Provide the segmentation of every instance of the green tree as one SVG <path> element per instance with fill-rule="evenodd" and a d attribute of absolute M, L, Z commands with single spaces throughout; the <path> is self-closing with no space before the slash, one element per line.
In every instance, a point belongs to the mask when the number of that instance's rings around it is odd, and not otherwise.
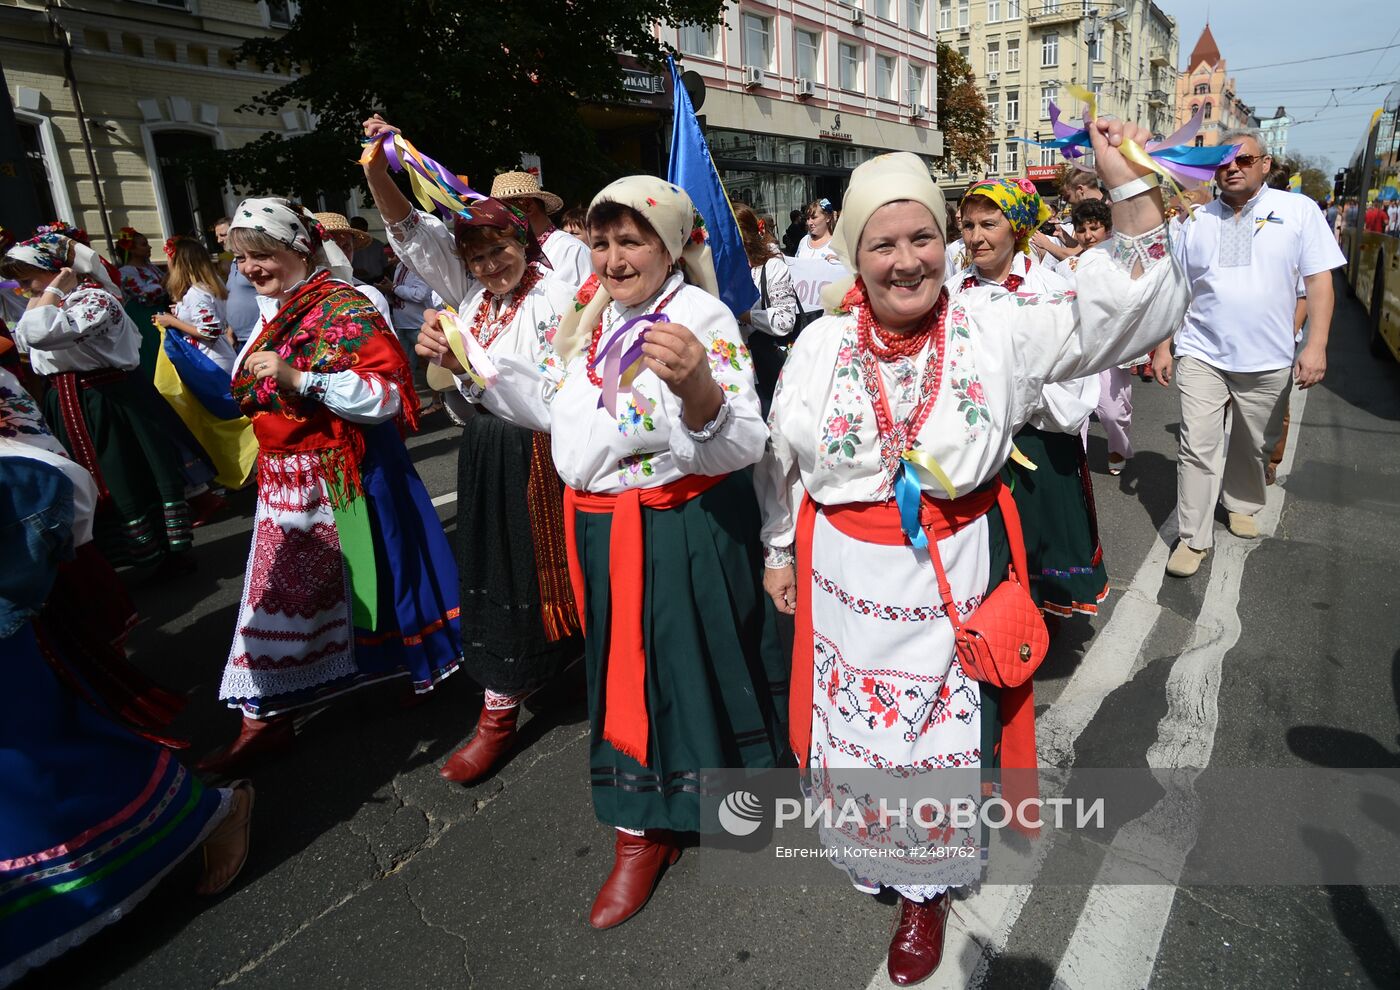
<path fill-rule="evenodd" d="M 542 155 L 550 184 L 576 196 L 597 188 L 613 171 L 577 114 L 579 103 L 625 100 L 617 52 L 628 51 L 646 63 L 661 66 L 668 48 L 651 36 L 654 22 L 715 24 L 721 17 L 725 0 L 520 0 L 401 0 L 393 5 L 371 0 L 302 0 L 295 20 L 283 35 L 246 41 L 235 53 L 235 60 L 294 73 L 295 79 L 259 95 L 248 108 L 271 116 L 293 107 L 311 111 L 317 124 L 312 132 L 292 137 L 269 133 L 242 147 L 214 153 L 190 167 L 211 172 L 245 190 L 300 193 L 360 188 L 358 136 L 362 119 L 376 111 L 401 128 L 424 152 L 469 178 L 483 192 L 494 172 L 516 167 L 525 151 Z"/>
<path fill-rule="evenodd" d="M 975 169 L 987 160 L 993 135 L 991 128 L 992 113 L 976 84 L 972 68 L 967 59 L 955 48 L 940 42 L 937 48 L 938 123 L 944 137 L 944 162 L 957 168 L 960 173 L 967 168 Z"/>
<path fill-rule="evenodd" d="M 1319 162 L 1304 156 L 1286 156 L 1275 160 L 1274 169 L 1270 177 L 1270 183 L 1280 188 L 1286 188 L 1291 175 L 1300 173 L 1302 180 L 1302 192 L 1314 201 L 1326 198 L 1332 194 L 1333 186 L 1332 178 L 1324 171 Z"/>

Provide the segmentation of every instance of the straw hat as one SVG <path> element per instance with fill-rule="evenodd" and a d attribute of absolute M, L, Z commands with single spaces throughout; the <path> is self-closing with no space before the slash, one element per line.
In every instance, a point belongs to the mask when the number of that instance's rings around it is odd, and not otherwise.
<path fill-rule="evenodd" d="M 352 237 L 353 245 L 356 250 L 369 246 L 372 242 L 372 238 L 366 231 L 362 231 L 350 226 L 346 217 L 342 214 L 331 212 L 318 212 L 313 215 L 328 234 L 349 233 Z"/>
<path fill-rule="evenodd" d="M 524 198 L 535 198 L 541 202 L 546 213 L 554 214 L 563 208 L 563 201 L 559 196 L 541 189 L 538 178 L 532 173 L 521 171 L 512 171 L 499 174 L 494 178 L 491 189 L 491 197 L 497 199 Z"/>

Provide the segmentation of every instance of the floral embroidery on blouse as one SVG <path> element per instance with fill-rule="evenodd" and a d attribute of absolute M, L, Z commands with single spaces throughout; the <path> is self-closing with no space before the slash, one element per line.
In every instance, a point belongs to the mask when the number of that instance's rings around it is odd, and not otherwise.
<path fill-rule="evenodd" d="M 966 309 L 955 303 L 948 308 L 948 339 L 950 347 L 948 362 L 949 387 L 958 404 L 958 412 L 962 415 L 965 428 L 964 443 L 970 445 L 977 441 L 991 422 L 991 414 L 986 399 L 984 387 L 974 369 L 967 370 L 965 364 L 969 351 L 968 345 L 972 337 Z"/>
<path fill-rule="evenodd" d="M 737 344 L 715 334 L 711 340 L 709 351 L 711 358 L 718 363 L 719 368 L 727 366 L 735 370 L 742 370 L 745 362 L 749 361 L 749 352 L 747 347 L 741 344 Z"/>
<path fill-rule="evenodd" d="M 537 342 L 542 348 L 547 347 L 551 348 L 559 326 L 560 318 L 557 314 L 553 319 L 538 321 L 536 327 Z"/>
<path fill-rule="evenodd" d="M 72 316 L 82 327 L 85 334 L 99 335 L 108 333 L 114 325 L 121 327 L 123 311 L 115 298 L 105 291 L 98 290 L 83 293 L 75 299 L 73 294 L 62 304 L 62 308 Z"/>
<path fill-rule="evenodd" d="M 1109 252 L 1112 259 L 1122 270 L 1130 273 L 1138 262 L 1145 270 L 1164 259 L 1170 251 L 1169 224 L 1165 223 L 1143 234 L 1132 237 L 1116 233 L 1109 243 Z"/>
<path fill-rule="evenodd" d="M 827 421 L 823 429 L 823 442 L 827 456 L 823 458 L 823 466 L 831 467 L 842 458 L 853 459 L 856 454 L 856 449 L 862 442 L 859 434 L 863 421 L 863 412 L 855 409 L 847 411 L 834 406 L 834 413 Z"/>
<path fill-rule="evenodd" d="M 48 436 L 49 432 L 41 416 L 37 404 L 27 391 L 12 389 L 0 384 L 0 437 L 13 438 L 28 436 Z"/>
<path fill-rule="evenodd" d="M 655 431 L 655 425 L 653 417 L 649 414 L 642 413 L 636 403 L 635 397 L 629 395 L 625 407 L 619 410 L 618 419 L 618 432 L 624 435 L 641 431 Z"/>
<path fill-rule="evenodd" d="M 644 479 L 649 478 L 655 473 L 652 463 L 655 454 L 640 451 L 619 460 L 617 476 L 620 483 L 627 485 L 640 484 Z"/>
<path fill-rule="evenodd" d="M 127 297 L 145 305 L 157 305 L 165 299 L 165 291 L 160 278 L 159 270 L 150 265 L 139 267 L 132 265 L 122 267 L 121 272 L 120 288 Z"/>
<path fill-rule="evenodd" d="M 833 388 L 826 406 L 832 413 L 823 426 L 820 448 L 822 452 L 821 466 L 828 469 L 855 457 L 856 449 L 862 443 L 859 433 L 864 424 L 863 388 L 855 345 L 855 326 L 852 320 L 851 325 L 845 332 L 838 350 Z"/>

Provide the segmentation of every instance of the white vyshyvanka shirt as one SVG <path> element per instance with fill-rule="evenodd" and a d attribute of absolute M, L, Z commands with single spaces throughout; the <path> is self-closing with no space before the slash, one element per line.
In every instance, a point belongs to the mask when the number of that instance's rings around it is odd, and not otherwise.
<path fill-rule="evenodd" d="M 90 371 L 108 369 L 131 371 L 139 365 L 140 331 L 115 297 L 95 284 L 86 283 L 73 290 L 59 305 L 46 305 L 28 309 L 14 328 L 14 334 L 21 351 L 27 353 L 34 371 L 43 375 L 72 371 Z"/>
<path fill-rule="evenodd" d="M 841 264 L 832 246 L 830 238 L 820 247 L 813 245 L 811 235 L 807 233 L 800 241 L 794 256 L 799 259 L 818 259 L 827 261 L 833 264 Z"/>
<path fill-rule="evenodd" d="M 200 332 L 214 337 L 213 342 L 193 337 L 191 342 L 206 356 L 223 370 L 231 375 L 236 354 L 224 336 L 227 325 L 225 302 L 203 287 L 195 285 L 188 289 L 178 303 L 174 314 L 176 318 L 191 325 Z M 166 332 L 179 332 L 170 327 Z"/>
<path fill-rule="evenodd" d="M 1096 244 L 1077 255 L 1072 255 L 1060 260 L 1051 266 L 1055 271 L 1073 286 L 1077 283 L 1078 269 L 1082 259 L 1087 251 L 1097 250 L 1106 251 L 1111 250 L 1112 234 L 1104 241 Z M 1150 362 L 1152 355 L 1150 351 L 1117 366 L 1118 368 L 1126 370 Z M 1172 230 L 1174 236 L 1179 233 L 1179 229 L 1173 225 Z M 1103 380 L 1101 376 L 1101 394 Z M 1300 288 L 1299 295 L 1303 295 Z"/>
<path fill-rule="evenodd" d="M 640 306 L 624 307 L 613 301 L 603 313 L 604 338 L 631 318 L 662 310 L 671 321 L 689 328 L 707 352 L 713 376 L 724 391 L 728 420 L 715 436 L 702 443 L 695 441 L 681 419 L 681 402 L 651 370 L 637 374 L 633 389 L 654 404 L 649 414 L 643 412 L 626 389 L 619 392 L 615 416 L 600 404 L 601 389 L 589 379 L 587 345 L 564 367 L 551 348 L 542 362 L 531 362 L 522 355 L 505 357 L 497 362 L 501 380 L 485 392 L 486 408 L 519 425 L 552 433 L 554 462 L 563 481 L 575 489 L 604 493 L 659 486 L 692 474 L 719 476 L 750 466 L 761 457 L 767 433 L 761 418 L 750 357 L 732 314 L 720 301 L 699 288 L 686 284 L 677 272 L 668 278 L 657 295 Z M 639 326 L 628 333 L 629 341 L 641 330 Z"/>
<path fill-rule="evenodd" d="M 469 276 L 456 251 L 452 233 L 441 219 L 416 211 L 398 223 L 385 227 L 401 263 L 410 267 L 444 301 L 454 301 L 459 328 L 467 334 L 484 301 L 486 287 Z M 493 361 L 508 355 L 521 355 L 528 363 L 538 365 L 553 353 L 548 347 L 563 313 L 573 305 L 574 288 L 550 274 L 549 268 L 535 268 L 542 276 L 526 296 L 510 323 L 484 348 Z M 469 401 L 482 403 L 488 410 L 509 420 L 515 421 L 468 377 L 458 377 L 459 389 Z M 509 308 L 513 298 L 508 296 L 492 300 L 492 317 Z"/>
<path fill-rule="evenodd" d="M 1078 434 L 1097 406 L 1101 391 L 1099 379 L 1096 373 L 1073 381 L 1047 384 L 1042 391 L 1042 402 L 1029 420 L 1030 425 L 1042 431 Z M 1024 281 L 1018 292 L 1044 296 L 1068 293 L 1073 289 L 1073 282 L 1064 277 L 1049 264 L 1037 260 L 1028 254 L 1018 253 L 1012 259 L 1012 273 L 1020 276 Z M 957 294 L 973 291 L 964 288 L 967 278 L 976 277 L 979 287 L 997 285 L 982 277 L 974 265 L 946 282 L 951 292 Z"/>
<path fill-rule="evenodd" d="M 548 232 L 540 243 L 541 250 L 550 263 L 553 275 L 576 290 L 594 273 L 590 249 L 584 241 L 572 234 L 556 228 Z"/>

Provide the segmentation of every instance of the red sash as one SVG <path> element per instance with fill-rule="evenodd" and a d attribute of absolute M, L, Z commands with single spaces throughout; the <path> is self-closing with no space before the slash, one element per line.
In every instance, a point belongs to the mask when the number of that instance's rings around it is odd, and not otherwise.
<path fill-rule="evenodd" d="M 726 476 L 688 475 L 672 483 L 613 494 L 584 492 L 566 486 L 564 496 L 564 521 L 569 571 L 581 628 L 586 616 L 585 582 L 576 541 L 576 512 L 612 515 L 609 558 L 611 611 L 604 702 L 604 739 L 616 748 L 647 767 L 649 722 L 646 706 L 645 681 L 646 660 L 642 623 L 645 586 L 644 545 L 642 507 L 657 510 L 675 509 L 720 483 Z"/>
<path fill-rule="evenodd" d="M 807 767 L 812 721 L 814 635 L 811 612 L 811 552 L 816 515 L 819 510 L 844 535 L 864 542 L 894 546 L 906 544 L 895 501 L 819 506 L 805 495 L 799 511 L 796 533 L 796 560 L 797 606 L 789 713 L 790 740 L 801 769 Z M 1001 481 L 953 500 L 935 499 L 925 495 L 921 505 L 921 523 L 931 541 L 953 535 L 988 512 L 994 503 L 1000 506 L 1013 554 L 1024 558 L 1024 543 L 1019 516 L 1010 490 Z M 1037 765 L 1032 681 L 1018 688 L 1001 691 L 1000 714 L 1003 730 L 1000 747 L 1001 767 L 1008 769 L 1035 769 Z"/>

